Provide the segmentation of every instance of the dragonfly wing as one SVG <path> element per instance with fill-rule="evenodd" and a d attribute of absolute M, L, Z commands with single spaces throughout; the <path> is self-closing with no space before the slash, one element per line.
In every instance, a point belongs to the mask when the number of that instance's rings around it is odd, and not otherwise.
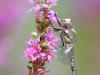
<path fill-rule="evenodd" d="M 59 61 L 65 64 L 69 64 L 70 62 L 69 56 L 64 53 L 63 49 L 59 50 L 57 52 L 57 57 L 58 61 Z"/>

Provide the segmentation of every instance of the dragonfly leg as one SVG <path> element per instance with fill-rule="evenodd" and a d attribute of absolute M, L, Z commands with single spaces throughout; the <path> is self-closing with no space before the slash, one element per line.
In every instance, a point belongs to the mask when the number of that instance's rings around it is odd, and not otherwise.
<path fill-rule="evenodd" d="M 62 31 L 60 35 L 61 39 L 61 46 L 59 47 L 64 47 L 65 45 L 63 37 L 63 33 Z"/>

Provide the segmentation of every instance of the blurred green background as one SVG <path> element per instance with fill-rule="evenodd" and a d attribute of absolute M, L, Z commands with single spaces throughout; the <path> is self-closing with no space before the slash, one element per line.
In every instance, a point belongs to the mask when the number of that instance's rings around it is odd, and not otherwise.
<path fill-rule="evenodd" d="M 78 39 L 77 44 L 75 51 L 75 57 L 78 71 L 78 75 L 100 75 L 100 67 L 99 62 L 100 64 L 100 54 L 99 56 L 100 50 L 99 52 L 100 46 L 100 39 L 99 41 L 100 35 L 100 0 L 58 0 L 58 6 L 53 9 L 57 11 L 59 17 L 62 18 L 71 18 L 74 26 L 76 30 L 78 35 Z M 35 30 L 34 25 L 35 24 L 34 19 L 34 14 L 30 13 L 29 15 L 26 11 L 32 6 L 25 0 L 0 0 L 0 12 L 4 11 L 4 9 L 10 5 L 12 5 L 12 7 L 14 7 L 13 11 L 17 10 L 16 11 L 16 17 L 15 14 L 11 20 L 11 22 L 15 22 L 10 24 L 13 25 L 10 27 L 8 31 L 6 31 L 7 29 L 4 31 L 0 31 L 0 64 L 1 62 L 0 69 L 0 75 L 27 75 L 26 61 L 24 60 L 23 55 L 24 51 L 26 47 L 26 42 L 29 38 L 30 37 L 30 33 Z M 50 70 L 51 69 L 48 75 L 71 75 L 70 67 L 71 66 L 67 64 L 67 65 L 63 63 L 63 62 L 56 59 L 54 60 L 53 60 L 49 66 Z M 11 17 L 12 13 L 9 13 L 7 10 L 5 13 L 8 13 L 7 18 Z M 2 26 L 1 20 L 3 19 L 0 15 L 0 27 L 3 27 Z M 15 6 L 16 2 L 18 5 Z M 6 9 L 10 9 L 10 7 Z M 5 18 L 4 21 L 5 22 L 6 22 Z M 2 45 L 2 41 L 4 42 Z M 19 8 L 16 7 L 19 6 Z M 3 14 L 1 13 L 0 13 L 1 15 Z M 17 19 L 15 18 L 18 17 Z M 4 52 L 2 51 L 5 50 Z M 11 11 L 12 12 L 12 8 Z M 18 14 L 19 13 L 21 14 Z M 0 28 L 1 29 L 3 28 Z"/>

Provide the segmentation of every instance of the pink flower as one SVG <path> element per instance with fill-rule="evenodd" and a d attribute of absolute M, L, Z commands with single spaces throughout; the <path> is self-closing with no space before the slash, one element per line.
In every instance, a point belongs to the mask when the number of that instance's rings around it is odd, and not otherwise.
<path fill-rule="evenodd" d="M 51 23 L 57 23 L 57 19 L 55 15 L 55 12 L 53 11 L 51 11 L 47 13 L 46 16 L 47 17 L 53 22 Z"/>
<path fill-rule="evenodd" d="M 48 54 L 48 62 L 50 62 L 56 55 L 54 51 L 50 50 Z"/>
<path fill-rule="evenodd" d="M 35 61 L 38 57 L 38 56 L 42 49 L 41 48 L 39 43 L 40 39 L 38 38 L 35 40 L 30 39 L 27 43 L 28 44 L 28 48 L 26 49 L 25 54 L 24 54 L 26 59 L 28 60 Z"/>
<path fill-rule="evenodd" d="M 47 72 L 49 72 L 44 69 L 41 68 L 37 70 L 37 72 L 39 75 L 43 75 L 47 73 Z"/>
<path fill-rule="evenodd" d="M 40 8 L 38 7 L 33 7 L 34 12 L 39 14 L 40 12 Z"/>
<path fill-rule="evenodd" d="M 50 62 L 52 60 L 52 56 L 48 55 L 48 61 Z"/>
<path fill-rule="evenodd" d="M 37 36 L 39 37 L 35 40 L 32 39 L 32 38 L 28 41 L 27 42 L 28 45 L 32 45 L 34 43 L 39 43 L 40 41 L 40 36 Z"/>
<path fill-rule="evenodd" d="M 42 8 L 46 8 L 45 9 L 49 7 L 47 4 L 41 4 Z"/>
<path fill-rule="evenodd" d="M 30 1 L 28 2 L 32 4 L 32 8 L 27 11 L 28 12 L 34 11 L 34 12 L 39 14 L 40 12 L 40 7 L 39 7 L 37 2 L 36 4 L 36 1 L 31 0 L 27 0 Z"/>
<path fill-rule="evenodd" d="M 55 47 L 57 47 L 56 44 L 59 40 L 59 39 L 54 33 L 53 35 L 53 30 L 52 32 L 51 30 L 47 32 L 45 39 L 48 44 L 48 45 L 51 50 L 55 50 Z"/>

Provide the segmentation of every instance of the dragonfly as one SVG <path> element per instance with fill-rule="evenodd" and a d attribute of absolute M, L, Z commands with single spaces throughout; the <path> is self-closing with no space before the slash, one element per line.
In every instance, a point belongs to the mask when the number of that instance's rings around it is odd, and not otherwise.
<path fill-rule="evenodd" d="M 55 32 L 61 31 L 60 35 L 61 41 L 61 46 L 58 47 L 62 49 L 64 54 L 69 57 L 69 62 L 71 66 L 72 75 L 77 75 L 77 71 L 75 61 L 74 55 L 74 51 L 77 39 L 77 35 L 75 29 L 74 29 L 72 24 L 71 19 L 63 19 L 59 20 L 56 14 L 55 12 L 55 16 L 57 20 L 59 27 L 59 28 L 53 26 L 52 22 L 51 25 L 52 29 L 53 28 Z"/>

